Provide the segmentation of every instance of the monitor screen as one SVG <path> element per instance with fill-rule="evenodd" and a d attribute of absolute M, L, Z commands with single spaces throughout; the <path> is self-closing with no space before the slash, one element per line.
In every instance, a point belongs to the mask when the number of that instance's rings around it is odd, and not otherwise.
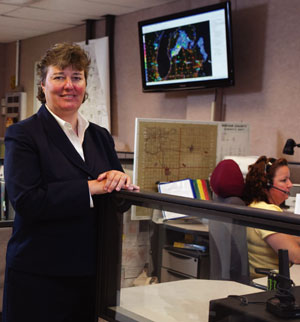
<path fill-rule="evenodd" d="M 143 90 L 146 91 L 163 91 L 183 89 L 191 89 L 229 86 L 234 84 L 233 60 L 231 26 L 231 17 L 230 2 L 224 2 L 213 5 L 158 18 L 139 22 L 139 32 Z"/>

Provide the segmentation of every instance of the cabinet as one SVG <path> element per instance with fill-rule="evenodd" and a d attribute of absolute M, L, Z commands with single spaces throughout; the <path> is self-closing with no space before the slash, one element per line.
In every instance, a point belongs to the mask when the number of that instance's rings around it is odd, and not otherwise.
<path fill-rule="evenodd" d="M 6 101 L 5 122 L 5 126 L 7 127 L 10 125 L 26 118 L 26 104 L 27 94 L 24 92 L 12 92 L 10 93 L 6 93 Z"/>
<path fill-rule="evenodd" d="M 160 282 L 164 282 L 195 278 L 209 279 L 209 263 L 208 240 L 208 226 L 200 223 L 193 224 L 189 223 L 170 223 L 166 224 L 161 224 L 160 231 L 160 244 L 158 252 L 159 259 L 158 262 L 158 274 Z M 187 238 L 192 243 L 194 243 L 206 246 L 206 251 L 202 252 L 197 250 L 193 250 L 181 248 L 173 247 L 173 242 L 187 242 Z"/>

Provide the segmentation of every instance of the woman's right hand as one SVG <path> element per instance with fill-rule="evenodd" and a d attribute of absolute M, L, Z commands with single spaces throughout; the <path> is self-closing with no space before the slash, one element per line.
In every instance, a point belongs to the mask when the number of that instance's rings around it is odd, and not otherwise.
<path fill-rule="evenodd" d="M 123 172 L 115 170 L 110 170 L 99 175 L 97 179 L 98 180 L 92 180 L 88 181 L 90 193 L 92 195 L 97 194 L 101 194 L 110 193 L 115 190 L 119 191 L 122 189 L 134 191 L 138 191 L 140 190 L 139 186 L 133 184 L 132 185 L 130 176 Z"/>

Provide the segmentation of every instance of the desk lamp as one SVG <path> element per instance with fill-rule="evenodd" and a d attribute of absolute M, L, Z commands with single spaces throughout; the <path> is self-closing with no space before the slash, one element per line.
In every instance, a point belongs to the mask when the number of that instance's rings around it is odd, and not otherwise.
<path fill-rule="evenodd" d="M 285 144 L 284 149 L 283 147 L 283 152 L 284 154 L 293 155 L 294 153 L 294 147 L 300 147 L 300 144 L 296 144 L 296 142 L 292 139 L 288 139 Z"/>

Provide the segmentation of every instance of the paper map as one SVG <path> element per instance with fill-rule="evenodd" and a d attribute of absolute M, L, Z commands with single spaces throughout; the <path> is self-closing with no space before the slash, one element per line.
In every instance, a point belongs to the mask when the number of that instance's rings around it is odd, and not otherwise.
<path fill-rule="evenodd" d="M 166 182 L 180 180 L 188 178 L 193 179 L 207 179 L 218 162 L 226 155 L 247 155 L 249 143 L 249 124 L 239 123 L 215 122 L 196 122 L 181 120 L 141 119 L 136 119 L 134 174 L 134 182 L 143 190 L 157 192 L 157 184 L 160 182 Z M 134 207 L 132 214 L 132 219 L 149 219 L 152 213 L 152 209 L 138 207 Z"/>

